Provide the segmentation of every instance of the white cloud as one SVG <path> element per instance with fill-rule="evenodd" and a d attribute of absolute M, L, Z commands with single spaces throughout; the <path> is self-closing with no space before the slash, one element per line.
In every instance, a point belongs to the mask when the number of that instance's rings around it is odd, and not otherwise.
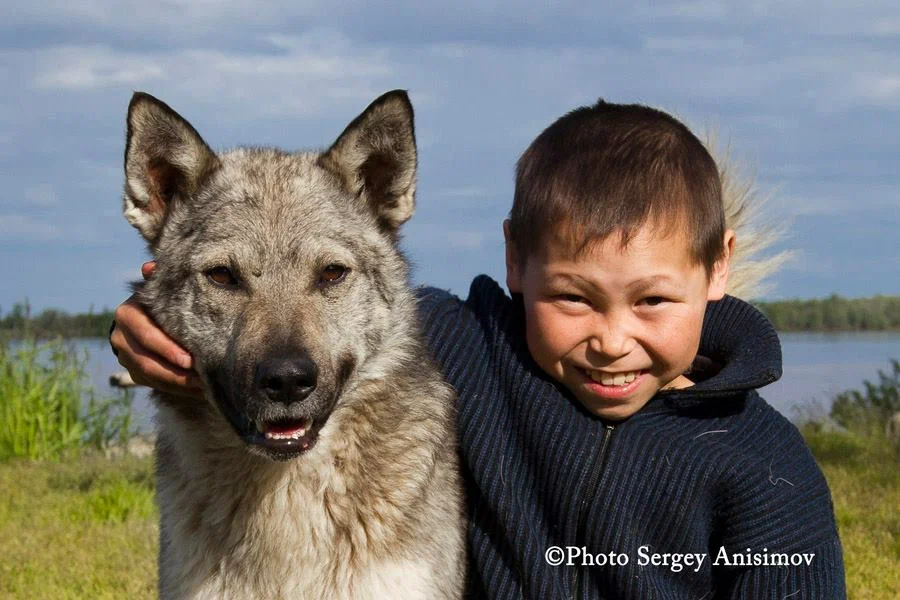
<path fill-rule="evenodd" d="M 900 75 L 884 74 L 868 74 L 860 77 L 854 86 L 857 97 L 861 99 L 866 100 L 877 106 L 893 107 L 900 106 Z"/>
<path fill-rule="evenodd" d="M 103 46 L 69 46 L 46 49 L 40 52 L 37 69 L 33 82 L 39 89 L 58 90 L 85 90 L 120 85 L 134 86 L 145 84 L 150 81 L 165 78 L 165 71 L 158 58 L 118 52 Z"/>
<path fill-rule="evenodd" d="M 638 14 L 646 17 L 659 19 L 672 18 L 707 21 L 721 21 L 727 17 L 729 10 L 725 3 L 716 0 L 698 1 L 689 2 L 656 2 L 649 4 L 640 4 L 635 8 Z"/>
<path fill-rule="evenodd" d="M 100 91 L 105 88 L 169 90 L 164 100 L 174 102 L 170 95 L 194 101 L 207 101 L 232 110 L 241 116 L 282 115 L 310 116 L 332 108 L 339 103 L 351 102 L 361 107 L 386 89 L 393 72 L 385 49 L 358 46 L 336 32 L 318 31 L 302 36 L 268 36 L 264 39 L 278 48 L 279 52 L 251 52 L 235 50 L 186 49 L 140 53 L 126 52 L 107 46 L 69 46 L 44 49 L 37 52 L 36 70 L 31 81 L 39 90 L 73 92 Z"/>
<path fill-rule="evenodd" d="M 27 242 L 55 240 L 61 237 L 61 229 L 57 225 L 36 219 L 28 216 L 16 214 L 0 215 L 0 239 L 7 241 L 18 241 Z"/>
<path fill-rule="evenodd" d="M 58 205 L 59 199 L 57 194 L 53 185 L 45 183 L 32 185 L 25 188 L 23 196 L 27 204 L 39 207 L 50 207 Z"/>
<path fill-rule="evenodd" d="M 742 37 L 733 37 L 677 36 L 650 36 L 644 39 L 644 47 L 653 51 L 698 52 L 734 52 L 743 50 L 746 46 L 745 41 Z"/>

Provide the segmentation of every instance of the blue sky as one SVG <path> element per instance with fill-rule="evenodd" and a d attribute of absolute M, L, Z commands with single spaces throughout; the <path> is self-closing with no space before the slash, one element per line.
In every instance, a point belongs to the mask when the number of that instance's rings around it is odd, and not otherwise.
<path fill-rule="evenodd" d="M 391 88 L 407 88 L 416 109 L 420 162 L 417 214 L 405 229 L 404 246 L 414 265 L 415 279 L 465 293 L 474 274 L 503 275 L 501 223 L 511 204 L 514 161 L 534 136 L 560 114 L 601 97 L 612 101 L 645 103 L 673 111 L 697 131 L 714 128 L 770 198 L 766 215 L 789 228 L 781 247 L 795 250 L 795 258 L 771 279 L 771 298 L 900 294 L 900 47 L 900 10 L 895 1 L 691 2 L 554 3 L 461 1 L 438 9 L 425 2 L 346 2 L 169 0 L 153 3 L 131 0 L 51 1 L 0 5 L 0 311 L 27 297 L 35 309 L 54 307 L 74 312 L 118 304 L 147 254 L 141 241 L 120 215 L 125 112 L 132 90 L 144 90 L 164 100 L 191 121 L 213 148 L 255 143 L 297 149 L 327 146 L 349 121 L 376 96 Z"/>

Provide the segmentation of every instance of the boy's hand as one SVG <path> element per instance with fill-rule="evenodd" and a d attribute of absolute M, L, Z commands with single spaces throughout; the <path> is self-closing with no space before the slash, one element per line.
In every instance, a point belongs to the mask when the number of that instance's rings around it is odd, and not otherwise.
<path fill-rule="evenodd" d="M 149 386 L 163 392 L 183 396 L 200 397 L 202 393 L 199 378 L 192 368 L 192 356 L 166 335 L 137 303 L 132 296 L 117 308 L 115 314 L 115 326 L 110 336 L 110 344 L 117 354 L 119 363 L 127 369 L 136 383 Z M 142 264 L 141 272 L 146 280 L 155 272 L 155 261 Z"/>

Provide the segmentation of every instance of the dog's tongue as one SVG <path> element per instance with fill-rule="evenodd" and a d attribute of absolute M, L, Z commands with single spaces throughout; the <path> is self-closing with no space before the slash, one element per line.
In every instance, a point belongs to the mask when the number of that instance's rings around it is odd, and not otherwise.
<path fill-rule="evenodd" d="M 307 420 L 301 419 L 296 420 L 287 420 L 277 421 L 265 424 L 263 428 L 264 435 L 268 438 L 282 439 L 287 438 L 298 438 L 305 435 L 308 424 Z"/>
<path fill-rule="evenodd" d="M 267 424 L 265 429 L 267 433 L 282 434 L 291 434 L 303 429 L 305 425 L 305 421 L 286 421 L 282 422 L 278 422 Z"/>

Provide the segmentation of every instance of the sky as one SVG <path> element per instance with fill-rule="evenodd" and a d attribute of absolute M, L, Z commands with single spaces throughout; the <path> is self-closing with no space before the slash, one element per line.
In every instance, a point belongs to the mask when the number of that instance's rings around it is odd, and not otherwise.
<path fill-rule="evenodd" d="M 900 294 L 900 43 L 900 8 L 895 1 L 594 2 L 498 2 L 462 0 L 441 6 L 419 1 L 392 2 L 207 0 L 100 0 L 25 2 L 0 1 L 0 314 L 27 298 L 34 311 L 50 307 L 75 312 L 117 306 L 148 255 L 139 234 L 122 218 L 122 167 L 126 107 L 135 89 L 156 95 L 189 120 L 214 149 L 249 144 L 306 150 L 327 147 L 353 117 L 385 90 L 406 88 L 415 107 L 419 162 L 417 213 L 404 229 L 403 246 L 412 263 L 414 282 L 433 284 L 465 296 L 472 277 L 483 272 L 503 281 L 502 223 L 511 205 L 515 161 L 531 140 L 558 116 L 597 99 L 648 104 L 674 113 L 698 133 L 713 130 L 768 200 L 763 216 L 786 230 L 776 250 L 791 250 L 794 258 L 770 279 L 769 299 Z"/>

